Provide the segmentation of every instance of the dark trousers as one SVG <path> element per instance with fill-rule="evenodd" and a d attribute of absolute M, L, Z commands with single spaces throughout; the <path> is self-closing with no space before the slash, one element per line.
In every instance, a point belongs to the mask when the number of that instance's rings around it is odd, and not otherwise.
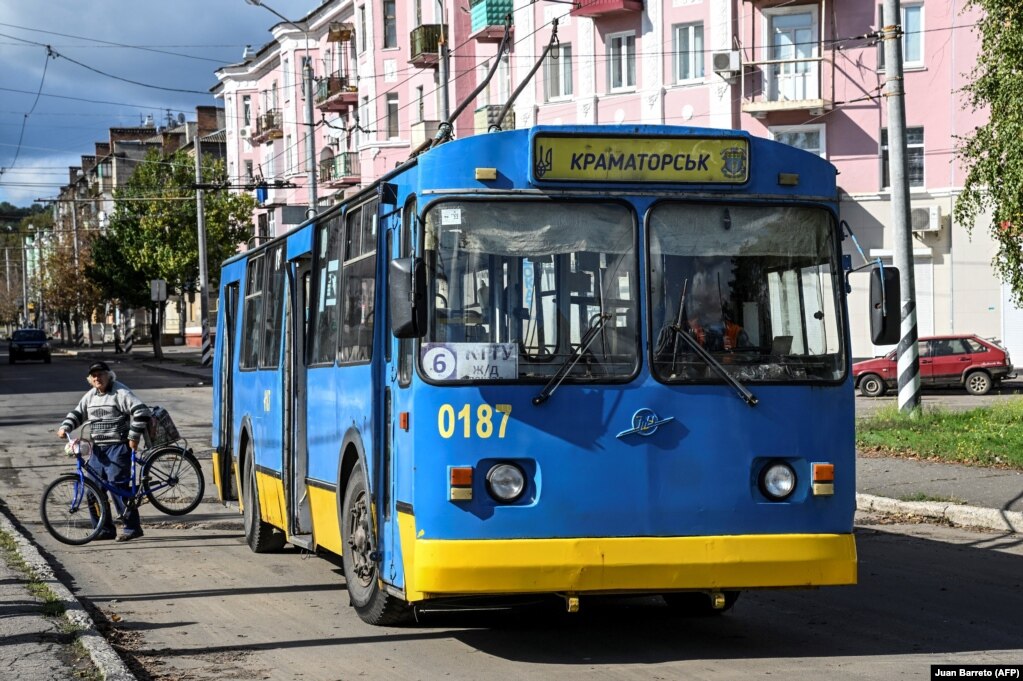
<path fill-rule="evenodd" d="M 95 444 L 93 450 L 92 455 L 87 464 L 88 470 L 98 478 L 130 496 L 131 492 L 131 449 L 125 444 Z M 121 516 L 126 531 L 132 532 L 141 530 L 140 517 L 136 507 L 125 514 L 125 499 L 115 494 L 108 494 L 113 500 L 116 516 Z M 102 531 L 111 533 L 116 532 L 111 519 L 108 519 L 108 525 L 104 527 Z"/>

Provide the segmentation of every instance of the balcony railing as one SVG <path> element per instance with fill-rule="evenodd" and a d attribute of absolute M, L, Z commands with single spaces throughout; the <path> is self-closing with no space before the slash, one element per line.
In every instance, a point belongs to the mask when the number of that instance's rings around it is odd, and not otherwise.
<path fill-rule="evenodd" d="M 261 143 L 273 139 L 283 138 L 282 121 L 281 111 L 277 109 L 271 109 L 258 116 L 255 129 L 251 136 L 252 143 Z"/>
<path fill-rule="evenodd" d="M 332 187 L 339 187 L 359 184 L 361 177 L 358 152 L 351 151 L 338 153 L 333 158 L 320 162 L 320 182 Z"/>
<path fill-rule="evenodd" d="M 471 3 L 471 29 L 472 37 L 481 42 L 498 41 L 503 37 L 505 18 L 513 13 L 513 0 L 476 0 Z"/>
<path fill-rule="evenodd" d="M 425 24 L 417 27 L 410 32 L 410 53 L 411 57 L 409 63 L 418 67 L 425 67 L 437 65 L 438 60 L 438 54 L 442 32 L 445 36 L 449 35 L 447 31 L 447 26 L 440 24 Z"/>
<path fill-rule="evenodd" d="M 806 111 L 816 116 L 832 108 L 834 99 L 834 65 L 829 52 L 826 57 L 807 57 L 788 59 L 769 59 L 747 62 L 742 65 L 742 111 L 761 118 L 773 112 L 788 111 Z"/>
<path fill-rule="evenodd" d="M 576 6 L 570 11 L 570 15 L 580 17 L 589 17 L 594 18 L 623 13 L 636 12 L 642 12 L 644 5 L 643 0 L 579 0 Z"/>
<path fill-rule="evenodd" d="M 337 112 L 344 111 L 354 106 L 358 99 L 358 91 L 355 80 L 346 75 L 335 74 L 328 77 L 317 80 L 317 89 L 315 97 L 316 108 L 321 111 Z"/>

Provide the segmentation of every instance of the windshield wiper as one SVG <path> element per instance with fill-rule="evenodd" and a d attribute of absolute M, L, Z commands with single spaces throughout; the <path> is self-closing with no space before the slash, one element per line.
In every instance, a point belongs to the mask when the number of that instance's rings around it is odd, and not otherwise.
<path fill-rule="evenodd" d="M 719 362 L 688 332 L 682 328 L 680 324 L 672 324 L 669 328 L 680 338 L 709 366 L 723 379 L 734 388 L 740 397 L 751 407 L 756 406 L 759 400 L 741 383 L 729 373 L 723 365 Z"/>
<path fill-rule="evenodd" d="M 590 320 L 590 326 L 574 350 L 570 354 L 556 373 L 539 394 L 532 399 L 532 404 L 537 407 L 547 401 L 564 380 L 570 371 L 575 366 L 606 323 L 611 319 L 612 315 L 608 313 L 602 313 L 593 316 Z"/>

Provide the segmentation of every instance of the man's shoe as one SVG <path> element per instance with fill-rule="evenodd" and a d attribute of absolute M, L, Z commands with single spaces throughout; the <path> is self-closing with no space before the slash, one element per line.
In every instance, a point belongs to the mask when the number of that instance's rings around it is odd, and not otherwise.
<path fill-rule="evenodd" d="M 95 540 L 114 540 L 117 536 L 116 531 L 113 530 L 109 531 L 103 531 L 98 534 L 95 538 Z"/>
<path fill-rule="evenodd" d="M 143 536 L 143 532 L 141 529 L 136 531 L 126 531 L 119 535 L 116 539 L 117 542 L 123 542 L 132 540 Z"/>

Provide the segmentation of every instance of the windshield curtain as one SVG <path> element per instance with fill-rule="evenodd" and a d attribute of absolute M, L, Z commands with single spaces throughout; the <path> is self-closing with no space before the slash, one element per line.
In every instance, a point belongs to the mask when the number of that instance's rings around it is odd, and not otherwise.
<path fill-rule="evenodd" d="M 430 311 L 428 331 L 420 350 L 420 367 L 426 377 L 435 381 L 547 380 L 578 353 L 582 357 L 569 373 L 566 381 L 621 381 L 633 375 L 638 365 L 638 276 L 635 252 L 635 221 L 629 208 L 623 205 L 541 201 L 468 201 L 436 203 L 426 214 L 423 257 L 428 269 Z M 578 351 L 581 339 L 603 314 L 609 315 L 585 352 Z"/>
<path fill-rule="evenodd" d="M 659 380 L 670 382 L 719 382 L 723 380 L 673 331 L 673 326 L 690 334 L 723 365 L 730 374 L 742 382 L 839 381 L 844 375 L 846 359 L 839 287 L 843 279 L 838 265 L 834 223 L 829 212 L 821 208 L 663 203 L 650 212 L 649 233 L 653 371 Z"/>

